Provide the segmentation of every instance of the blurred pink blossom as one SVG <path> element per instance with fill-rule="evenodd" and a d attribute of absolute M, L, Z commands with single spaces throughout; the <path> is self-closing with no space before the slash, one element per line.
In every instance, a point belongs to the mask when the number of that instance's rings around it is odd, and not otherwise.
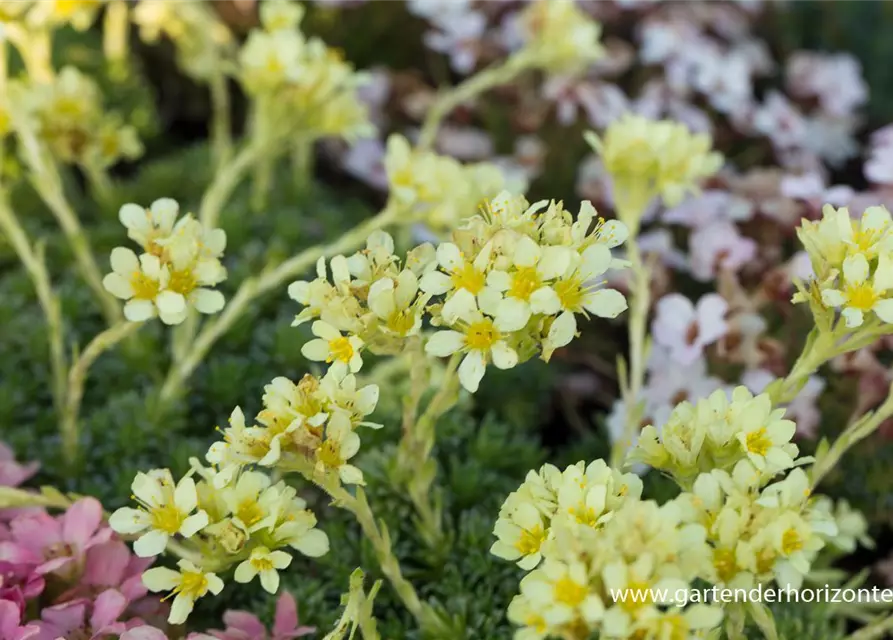
<path fill-rule="evenodd" d="M 286 640 L 303 637 L 315 631 L 315 627 L 299 626 L 297 605 L 292 595 L 283 591 L 277 603 L 273 627 L 269 635 L 265 627 L 255 615 L 242 611 L 227 611 L 222 618 L 227 627 L 224 631 L 208 631 L 211 636 L 220 640 Z"/>
<path fill-rule="evenodd" d="M 718 271 L 724 269 L 736 272 L 744 265 L 753 260 L 756 255 L 757 245 L 752 239 L 741 236 L 736 226 L 729 221 L 718 221 L 696 229 L 689 238 L 690 267 L 693 278 L 705 282 L 715 279 Z"/>
<path fill-rule="evenodd" d="M 802 51 L 793 53 L 787 61 L 786 70 L 788 91 L 797 98 L 818 98 L 820 109 L 829 115 L 839 117 L 849 116 L 866 103 L 868 98 L 868 87 L 862 76 L 862 70 L 859 61 L 850 54 L 826 54 Z"/>
<path fill-rule="evenodd" d="M 0 486 L 17 486 L 24 482 L 35 474 L 38 470 L 40 466 L 37 462 L 32 462 L 25 464 L 20 464 L 16 462 L 13 451 L 5 444 L 0 441 Z"/>
<path fill-rule="evenodd" d="M 705 347 L 715 342 L 725 335 L 728 329 L 725 317 L 728 307 L 727 302 L 717 294 L 709 294 L 702 296 L 696 305 L 686 297 L 677 293 L 671 293 L 661 298 L 656 305 L 656 312 L 652 327 L 652 332 L 655 342 L 668 350 L 671 358 L 685 365 L 695 362 L 703 353 Z"/>
<path fill-rule="evenodd" d="M 78 568 L 83 565 L 85 552 L 93 546 L 109 540 L 113 534 L 110 528 L 102 526 L 103 515 L 101 503 L 92 498 L 84 498 L 71 505 L 64 514 L 54 518 L 45 512 L 25 514 L 14 519 L 9 525 L 13 540 L 0 543 L 0 558 L 11 562 L 35 565 L 37 573 L 42 574 L 61 571 L 74 562 Z"/>
<path fill-rule="evenodd" d="M 43 609 L 41 613 L 41 621 L 37 622 L 40 632 L 35 636 L 35 640 L 56 640 L 60 638 L 72 638 L 78 633 L 77 637 L 86 640 L 97 640 L 112 635 L 120 635 L 126 630 L 126 624 L 117 621 L 127 606 L 127 599 L 118 591 L 111 589 L 102 593 L 93 601 L 79 599 Z"/>
<path fill-rule="evenodd" d="M 719 221 L 741 222 L 751 219 L 754 212 L 754 208 L 751 202 L 726 191 L 718 190 L 707 190 L 698 195 L 689 197 L 676 207 L 666 210 L 662 215 L 662 219 L 666 222 L 685 225 L 694 228 L 700 228 Z"/>
<path fill-rule="evenodd" d="M 36 625 L 27 624 L 20 626 L 21 620 L 21 611 L 16 603 L 6 600 L 0 600 L 0 640 L 28 640 L 36 637 L 40 630 Z"/>

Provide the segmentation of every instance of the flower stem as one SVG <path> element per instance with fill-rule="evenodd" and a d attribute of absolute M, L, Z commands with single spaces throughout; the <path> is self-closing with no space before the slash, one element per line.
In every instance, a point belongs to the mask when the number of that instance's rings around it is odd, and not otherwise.
<path fill-rule="evenodd" d="M 78 430 L 78 417 L 86 379 L 89 369 L 99 356 L 139 329 L 144 323 L 122 321 L 95 336 L 73 364 L 68 374 L 66 400 L 61 417 L 61 432 L 63 444 L 63 452 L 69 464 L 73 463 L 77 460 L 79 447 Z"/>
<path fill-rule="evenodd" d="M 358 486 L 354 495 L 343 487 L 336 473 L 317 473 L 309 459 L 296 459 L 289 461 L 288 470 L 297 472 L 320 488 L 332 498 L 334 505 L 353 514 L 366 537 L 372 545 L 383 574 L 389 581 L 404 605 L 423 627 L 426 619 L 425 608 L 413 586 L 403 575 L 398 560 L 393 552 L 389 534 L 383 521 L 377 522 L 362 488 Z"/>
<path fill-rule="evenodd" d="M 270 265 L 258 276 L 245 279 L 222 313 L 206 323 L 182 359 L 173 363 L 161 390 L 160 401 L 162 411 L 178 393 L 183 391 L 184 383 L 214 345 L 250 307 L 251 303 L 268 292 L 280 287 L 290 280 L 299 276 L 312 266 L 320 257 L 329 256 L 354 250 L 362 245 L 373 231 L 386 227 L 397 220 L 399 209 L 389 206 L 381 212 L 348 232 L 332 243 L 314 246 L 303 251 L 275 267 Z"/>
<path fill-rule="evenodd" d="M 836 465 L 844 454 L 856 444 L 869 436 L 877 430 L 884 421 L 893 416 L 893 385 L 891 385 L 887 398 L 875 411 L 867 413 L 847 427 L 824 454 L 818 455 L 811 472 L 812 478 L 812 486 L 816 487 Z"/>
<path fill-rule="evenodd" d="M 235 189 L 247 173 L 249 169 L 263 158 L 270 150 L 270 144 L 265 144 L 254 141 L 248 141 L 237 154 L 222 166 L 216 173 L 213 181 L 203 196 L 199 209 L 199 219 L 206 228 L 212 228 L 216 226 L 221 212 Z"/>
<path fill-rule="evenodd" d="M 441 544 L 443 536 L 440 509 L 432 503 L 430 491 L 436 469 L 431 453 L 436 439 L 436 420 L 454 405 L 457 391 L 457 370 L 463 354 L 455 353 L 449 360 L 438 390 L 420 418 L 416 416 L 418 401 L 427 386 L 427 378 L 415 375 L 414 386 L 419 386 L 411 392 L 404 415 L 403 434 L 397 454 L 398 466 L 405 476 L 410 497 L 418 513 L 421 523 L 423 536 L 433 549 Z M 425 363 L 424 357 L 419 357 L 420 362 Z"/>
<path fill-rule="evenodd" d="M 10 113 L 18 136 L 19 150 L 31 173 L 30 177 L 32 185 L 58 221 L 74 254 L 77 265 L 82 275 L 94 293 L 110 326 L 120 321 L 123 316 L 120 305 L 103 287 L 101 273 L 78 217 L 66 198 L 57 166 L 48 152 L 39 142 L 32 126 L 23 115 L 12 109 Z"/>
<path fill-rule="evenodd" d="M 108 4 L 106 9 L 103 28 L 103 48 L 106 59 L 110 66 L 113 76 L 117 78 L 126 75 L 127 69 L 128 42 L 130 25 L 129 18 L 129 9 L 126 0 L 112 0 Z"/>
<path fill-rule="evenodd" d="M 847 636 L 845 640 L 877 640 L 885 637 L 889 637 L 890 632 L 893 631 L 893 615 L 889 615 L 862 628 Z"/>
<path fill-rule="evenodd" d="M 209 85 L 212 107 L 212 144 L 215 166 L 219 169 L 229 162 L 232 155 L 232 129 L 230 93 L 226 75 L 219 69 L 211 76 Z"/>
<path fill-rule="evenodd" d="M 115 190 L 111 179 L 107 170 L 92 163 L 86 163 L 81 166 L 87 179 L 91 193 L 95 201 L 105 208 L 110 209 L 115 205 Z"/>
<path fill-rule="evenodd" d="M 491 67 L 471 76 L 460 84 L 444 91 L 439 95 L 426 115 L 418 141 L 417 146 L 420 150 L 429 150 L 435 139 L 438 128 L 444 119 L 458 106 L 495 87 L 510 83 L 515 77 L 532 66 L 532 59 L 522 54 L 517 54 L 511 56 L 500 64 Z"/>
<path fill-rule="evenodd" d="M 32 246 L 16 215 L 11 208 L 5 191 L 0 191 L 0 229 L 7 238 L 23 265 L 36 290 L 38 301 L 46 317 L 53 383 L 52 387 L 53 399 L 57 411 L 61 411 L 65 398 L 67 364 L 64 349 L 61 305 L 58 297 L 53 290 L 41 249 Z"/>
<path fill-rule="evenodd" d="M 623 436 L 613 443 L 611 458 L 612 466 L 619 466 L 639 431 L 642 415 L 641 407 L 647 354 L 646 339 L 648 314 L 651 302 L 649 269 L 644 262 L 637 243 L 638 221 L 643 211 L 632 211 L 618 198 L 617 203 L 618 217 L 626 223 L 631 233 L 626 244 L 627 256 L 632 274 L 631 299 L 629 311 L 628 334 L 630 347 L 628 377 L 624 384 L 626 411 L 626 420 Z M 641 205 L 636 204 L 634 208 L 643 210 L 649 200 L 645 199 Z"/>

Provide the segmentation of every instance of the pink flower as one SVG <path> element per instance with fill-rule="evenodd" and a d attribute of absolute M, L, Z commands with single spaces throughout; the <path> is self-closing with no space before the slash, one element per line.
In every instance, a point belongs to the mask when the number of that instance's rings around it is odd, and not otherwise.
<path fill-rule="evenodd" d="M 36 473 L 39 468 L 38 462 L 33 462 L 23 465 L 16 462 L 13 452 L 6 444 L 0 441 L 0 486 L 18 486 Z"/>
<path fill-rule="evenodd" d="M 796 432 L 802 436 L 814 439 L 821 415 L 816 404 L 826 385 L 824 380 L 817 376 L 809 376 L 807 382 L 794 399 L 787 405 L 785 417 L 792 420 L 796 423 Z M 742 377 L 741 382 L 755 394 L 761 393 L 776 377 L 770 372 L 764 369 L 753 369 L 745 372 Z"/>
<path fill-rule="evenodd" d="M 728 221 L 720 221 L 700 228 L 694 231 L 689 238 L 690 261 L 691 273 L 694 278 L 703 282 L 713 280 L 722 268 L 736 273 L 743 265 L 753 260 L 756 255 L 757 245 L 753 240 L 740 235 L 736 226 Z"/>
<path fill-rule="evenodd" d="M 35 625 L 30 625 L 20 626 L 21 618 L 21 612 L 18 606 L 13 602 L 6 600 L 0 600 L 0 640 L 27 640 L 36 636 L 40 629 Z"/>
<path fill-rule="evenodd" d="M 670 357 L 682 364 L 691 364 L 701 356 L 705 347 L 715 342 L 725 335 L 728 329 L 724 318 L 729 306 L 719 294 L 708 294 L 702 297 L 695 306 L 683 294 L 671 293 L 660 299 L 656 306 L 656 316 L 652 325 L 652 333 L 656 342 L 669 350 Z"/>
<path fill-rule="evenodd" d="M 153 558 L 139 558 L 133 554 L 125 543 L 117 539 L 113 539 L 87 549 L 83 572 L 74 588 L 62 596 L 64 600 L 80 597 L 89 597 L 111 588 L 118 590 L 131 602 L 147 596 L 148 591 L 141 579 L 142 573 L 153 563 Z"/>
<path fill-rule="evenodd" d="M 796 52 L 789 58 L 786 71 L 788 88 L 792 95 L 799 98 L 818 98 L 820 108 L 827 114 L 837 117 L 849 116 L 868 101 L 868 88 L 862 76 L 861 65 L 855 57 L 849 54 L 830 55 L 810 52 Z"/>
<path fill-rule="evenodd" d="M 101 504 L 93 498 L 84 498 L 74 503 L 63 515 L 55 518 L 44 512 L 21 515 L 11 522 L 12 541 L 0 543 L 0 558 L 13 562 L 37 565 L 36 572 L 40 574 L 58 572 L 73 562 L 81 566 L 86 551 L 93 546 L 109 540 L 113 533 L 109 527 L 101 527 L 103 517 Z"/>
<path fill-rule="evenodd" d="M 818 172 L 810 172 L 800 175 L 793 175 L 789 174 L 782 177 L 780 184 L 780 190 L 782 195 L 789 198 L 805 200 L 814 211 L 819 211 L 826 202 L 838 207 L 848 205 L 854 194 L 853 188 L 839 184 L 826 189 L 825 181 Z"/>
<path fill-rule="evenodd" d="M 893 184 L 893 124 L 887 126 L 875 132 L 871 137 L 871 145 L 870 156 L 864 167 L 864 172 L 867 179 L 874 184 Z"/>
<path fill-rule="evenodd" d="M 758 108 L 753 119 L 753 126 L 756 131 L 768 137 L 776 149 L 801 149 L 806 142 L 807 125 L 804 117 L 790 101 L 782 94 L 777 91 L 771 91 L 763 104 Z"/>
<path fill-rule="evenodd" d="M 690 197 L 677 206 L 665 211 L 662 215 L 664 221 L 694 228 L 699 228 L 718 221 L 745 221 L 752 218 L 754 210 L 752 203 L 729 192 L 720 190 L 707 190 L 699 195 Z"/>
<path fill-rule="evenodd" d="M 121 635 L 119 640 L 168 640 L 168 636 L 158 629 L 154 627 L 146 625 L 137 626 L 126 631 Z M 193 638 L 192 634 L 189 638 Z"/>
<path fill-rule="evenodd" d="M 3 559 L 2 543 L 0 543 L 0 600 L 6 600 L 16 602 L 24 608 L 25 601 L 37 597 L 43 590 L 46 582 L 42 576 L 34 571 L 35 566 L 31 564 L 14 563 Z"/>
<path fill-rule="evenodd" d="M 487 24 L 486 17 L 481 13 L 470 10 L 450 11 L 431 18 L 439 30 L 426 32 L 423 37 L 425 44 L 431 49 L 448 55 L 453 69 L 461 74 L 467 74 L 473 71 L 476 64 L 481 45 L 481 40 L 486 30 Z"/>
<path fill-rule="evenodd" d="M 273 628 L 268 640 L 288 640 L 305 636 L 316 631 L 314 627 L 299 626 L 297 605 L 293 597 L 287 592 L 283 592 L 277 603 Z M 267 640 L 268 636 L 265 627 L 256 616 L 244 611 L 228 611 L 224 614 L 223 619 L 228 628 L 224 631 L 209 631 L 212 636 L 221 640 Z"/>
<path fill-rule="evenodd" d="M 380 140 L 373 138 L 364 138 L 356 141 L 341 158 L 341 163 L 345 171 L 354 177 L 375 188 L 382 191 L 387 190 L 388 183 L 386 171 L 383 163 L 385 151 L 384 145 Z"/>
<path fill-rule="evenodd" d="M 76 632 L 82 634 L 75 637 L 93 640 L 98 640 L 110 635 L 120 636 L 126 629 L 125 623 L 117 621 L 127 606 L 127 598 L 116 590 L 110 589 L 99 595 L 92 603 L 85 599 L 76 600 L 44 609 L 41 613 L 42 620 L 36 623 L 41 630 L 34 640 L 55 640 L 59 638 L 74 638 Z"/>

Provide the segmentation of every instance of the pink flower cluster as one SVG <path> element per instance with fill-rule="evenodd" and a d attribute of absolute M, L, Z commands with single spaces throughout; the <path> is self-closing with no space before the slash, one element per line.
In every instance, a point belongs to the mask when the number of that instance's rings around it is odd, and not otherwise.
<path fill-rule="evenodd" d="M 77 500 L 62 514 L 55 517 L 42 508 L 0 509 L 0 640 L 95 640 L 116 636 L 123 640 L 167 640 L 167 604 L 149 594 L 140 577 L 153 560 L 138 558 L 105 523 L 102 506 L 97 500 L 88 497 Z M 225 630 L 190 634 L 189 640 L 285 640 L 304 636 L 314 631 L 311 627 L 299 626 L 296 602 L 290 594 L 284 592 L 278 603 L 273 630 L 269 635 L 260 620 L 247 612 L 229 610 L 224 616 Z M 36 463 L 20 464 L 6 445 L 0 442 L 0 486 L 17 486 L 35 474 L 39 468 Z"/>

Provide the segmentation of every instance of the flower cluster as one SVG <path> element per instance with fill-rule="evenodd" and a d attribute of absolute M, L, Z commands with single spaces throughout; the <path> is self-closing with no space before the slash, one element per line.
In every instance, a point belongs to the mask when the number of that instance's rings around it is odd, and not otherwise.
<path fill-rule="evenodd" d="M 124 123 L 119 113 L 103 111 L 100 89 L 94 80 L 72 67 L 64 67 L 51 82 L 17 81 L 10 89 L 13 106 L 34 121 L 38 136 L 61 161 L 97 168 L 107 168 L 123 159 L 132 160 L 142 155 L 143 148 L 133 127 Z"/>
<path fill-rule="evenodd" d="M 128 237 L 139 245 L 143 251 L 139 256 L 129 248 L 117 247 L 111 253 L 110 259 L 112 270 L 103 280 L 104 287 L 116 297 L 127 301 L 124 307 L 125 318 L 132 321 L 142 321 L 158 316 L 165 324 L 174 325 L 184 321 L 190 308 L 206 314 L 217 313 L 224 305 L 224 295 L 211 288 L 226 279 L 226 270 L 220 262 L 226 243 L 226 233 L 220 229 L 207 229 L 197 220 L 189 214 L 177 220 L 179 209 L 177 202 L 169 198 L 155 200 L 148 209 L 135 204 L 126 204 L 119 210 L 119 219 L 128 231 Z"/>
<path fill-rule="evenodd" d="M 747 588 L 772 581 L 787 589 L 799 589 L 819 551 L 839 534 L 834 517 L 810 498 L 811 490 L 808 476 L 801 468 L 794 469 L 783 479 L 763 487 L 765 482 L 750 461 L 741 461 L 729 472 L 717 469 L 697 476 L 691 492 L 681 496 L 696 515 L 696 520 L 705 526 L 712 549 L 712 569 L 708 580 L 712 583 L 734 588 Z"/>
<path fill-rule="evenodd" d="M 522 51 L 536 61 L 536 64 L 551 72 L 566 72 L 584 69 L 604 55 L 604 50 L 600 44 L 601 26 L 580 9 L 573 0 L 551 0 L 543 2 L 532 2 L 518 18 L 526 40 Z"/>
<path fill-rule="evenodd" d="M 275 0 L 261 4 L 260 10 L 262 27 L 251 32 L 239 54 L 239 79 L 246 92 L 258 101 L 258 108 L 265 112 L 256 114 L 261 118 L 269 118 L 269 124 L 277 128 L 283 124 L 299 125 L 303 132 L 312 132 L 318 136 L 336 135 L 353 138 L 372 133 L 364 104 L 357 99 L 357 90 L 366 80 L 364 75 L 355 71 L 336 50 L 329 48 L 319 39 L 305 37 L 297 28 L 303 14 L 303 7 L 289 0 Z"/>
<path fill-rule="evenodd" d="M 206 81 L 222 72 L 221 61 L 235 49 L 235 38 L 211 6 L 200 2 L 168 2 L 164 0 L 141 0 L 134 8 L 132 17 L 139 30 L 141 38 L 148 43 L 155 43 L 163 34 L 175 44 L 178 62 L 185 72 L 197 79 Z"/>
<path fill-rule="evenodd" d="M 207 455 L 208 460 L 220 468 L 220 479 L 232 477 L 244 466 L 254 464 L 266 467 L 292 468 L 296 465 L 308 466 L 321 475 L 331 474 L 348 484 L 363 484 L 362 472 L 348 462 L 359 450 L 360 438 L 355 429 L 361 426 L 376 428 L 381 426 L 364 419 L 374 411 L 380 391 L 376 385 L 358 386 L 356 378 L 346 367 L 332 366 L 322 379 L 306 374 L 297 384 L 284 377 L 275 378 L 265 389 L 262 409 L 256 417 L 254 426 L 246 426 L 243 412 L 237 407 L 230 417 L 230 425 L 223 433 L 224 441 L 213 444 Z M 354 348 L 345 339 L 338 337 L 345 350 Z"/>
<path fill-rule="evenodd" d="M 603 139 L 591 133 L 587 139 L 597 151 L 606 171 L 611 175 L 614 189 L 614 199 L 620 212 L 628 205 L 632 211 L 641 211 L 653 197 L 660 196 L 669 207 L 679 204 L 687 193 L 694 190 L 698 180 L 716 172 L 722 164 L 722 155 L 711 150 L 712 142 L 710 136 L 703 134 L 694 134 L 683 124 L 668 120 L 656 121 L 635 115 L 626 115 L 608 127 Z M 628 199 L 645 195 L 645 201 L 634 206 Z"/>
<path fill-rule="evenodd" d="M 118 533 L 139 536 L 133 548 L 139 557 L 152 557 L 163 552 L 173 538 L 195 553 L 194 560 L 180 559 L 176 570 L 160 567 L 145 572 L 141 580 L 151 591 L 172 591 L 175 595 L 168 621 L 174 625 L 185 621 L 197 600 L 209 593 L 218 594 L 225 585 L 215 572 L 235 566 L 234 580 L 245 584 L 257 577 L 265 591 L 276 593 L 279 583 L 278 571 L 288 566 L 293 557 L 282 549 L 291 548 L 308 557 L 318 557 L 328 552 L 328 539 L 325 533 L 315 528 L 316 518 L 293 488 L 282 482 L 274 484 L 266 474 L 256 471 L 222 474 L 193 460 L 193 469 L 176 484 L 167 468 L 137 474 L 132 486 L 138 508 L 123 507 L 112 514 L 109 524 Z"/>
<path fill-rule="evenodd" d="M 550 637 L 587 638 L 596 630 L 611 638 L 658 637 L 693 638 L 697 630 L 715 628 L 723 617 L 720 609 L 697 604 L 684 609 L 647 598 L 647 589 L 666 589 L 671 593 L 709 574 L 711 556 L 705 528 L 697 522 L 681 498 L 661 505 L 640 499 L 642 484 L 636 475 L 620 473 L 599 460 L 585 467 L 582 462 L 561 471 L 549 465 L 530 473 L 519 489 L 508 497 L 493 532 L 498 538 L 491 551 L 502 558 L 520 559 L 519 565 L 531 571 L 520 582 L 520 592 L 509 605 L 508 619 L 520 627 L 515 637 L 526 640 Z M 616 596 L 624 591 L 631 594 L 625 602 Z"/>
<path fill-rule="evenodd" d="M 793 299 L 839 309 L 847 328 L 857 328 L 867 321 L 873 324 L 893 322 L 893 229 L 893 220 L 886 207 L 876 206 L 865 209 L 859 220 L 853 219 L 846 207 L 838 208 L 826 204 L 821 220 L 815 221 L 803 220 L 797 234 L 807 251 L 816 277 L 810 284 L 811 293 L 801 292 Z"/>
<path fill-rule="evenodd" d="M 366 249 L 349 258 L 339 257 L 331 259 L 332 283 L 327 280 L 323 262 L 319 263 L 317 280 L 292 284 L 289 294 L 306 307 L 296 319 L 296 324 L 320 317 L 311 327 L 317 338 L 303 346 L 304 356 L 356 372 L 362 365 L 362 350 L 369 349 L 374 353 L 397 353 L 407 338 L 419 332 L 425 312 L 433 325 L 442 328 L 426 339 L 425 352 L 436 357 L 464 354 L 458 369 L 460 383 L 471 392 L 476 391 L 489 363 L 506 370 L 540 353 L 547 361 L 555 349 L 568 345 L 577 333 L 577 314 L 614 318 L 626 308 L 625 298 L 616 290 L 602 288 L 598 278 L 623 263 L 612 258 L 610 249 L 622 243 L 627 233 L 622 223 L 599 220 L 590 204 L 584 203 L 576 220 L 560 203 L 543 201 L 530 206 L 525 199 L 503 192 L 483 206 L 480 213 L 467 219 L 453 235 L 453 242 L 443 242 L 435 249 L 426 243 L 411 251 L 404 267 L 393 253 L 393 240 L 384 232 L 371 235 Z"/>
<path fill-rule="evenodd" d="M 138 640 L 147 638 L 138 634 L 164 615 L 165 605 L 156 598 L 149 595 L 140 575 L 152 562 L 135 556 L 104 522 L 101 504 L 93 498 L 83 498 L 69 506 L 64 513 L 54 517 L 41 508 L 0 509 L 0 635 L 6 640 L 57 638 L 119 636 L 125 640 Z M 0 488 L 16 484 L 34 470 L 34 465 L 17 465 L 0 442 Z"/>
<path fill-rule="evenodd" d="M 457 224 L 486 197 L 502 191 L 505 186 L 505 178 L 501 170 L 494 164 L 483 162 L 462 165 L 454 158 L 415 148 L 402 135 L 394 134 L 388 138 L 384 162 L 390 192 L 399 205 L 413 211 L 428 226 L 438 232 L 449 231 L 456 228 Z"/>
<path fill-rule="evenodd" d="M 103 0 L 53 0 L 46 2 L 30 0 L 19 0 L 14 2 L 3 2 L 4 6 L 0 10 L 3 14 L 4 20 L 15 19 L 21 20 L 31 28 L 59 27 L 65 25 L 70 25 L 79 31 L 84 31 L 91 27 Z"/>
<path fill-rule="evenodd" d="M 784 410 L 773 408 L 768 394 L 753 395 L 745 386 L 735 388 L 730 399 L 723 389 L 715 391 L 707 398 L 693 403 L 684 400 L 675 407 L 660 431 L 650 425 L 642 429 L 637 446 L 630 454 L 630 461 L 645 463 L 670 475 L 684 487 L 701 473 L 716 469 L 725 470 L 733 469 L 741 460 L 748 460 L 763 478 L 769 478 L 794 466 L 798 453 L 797 445 L 791 442 L 796 428 L 792 421 L 784 419 Z M 810 462 L 808 458 L 800 458 L 795 464 Z"/>
<path fill-rule="evenodd" d="M 783 411 L 772 411 L 766 395 L 754 397 L 739 387 L 729 403 L 721 390 L 694 406 L 685 402 L 676 407 L 659 436 L 648 426 L 630 460 L 644 460 L 674 477 L 684 492 L 661 506 L 641 499 L 642 484 L 636 475 L 619 471 L 598 460 L 585 467 L 582 462 L 561 471 L 550 465 L 529 473 L 523 484 L 506 499 L 494 528 L 492 553 L 530 571 L 520 582 L 520 592 L 508 609 L 509 620 L 520 627 L 516 638 L 589 637 L 593 630 L 612 638 L 667 637 L 694 638 L 721 623 L 722 611 L 718 605 L 694 605 L 680 610 L 679 603 L 654 601 L 663 588 L 670 598 L 698 581 L 723 587 L 747 589 L 773 582 L 786 589 L 799 589 L 826 544 L 846 554 L 860 543 L 870 547 L 865 520 L 845 503 L 834 505 L 829 498 L 813 498 L 809 477 L 799 466 L 811 462 L 808 458 L 796 459 L 796 447 L 788 442 L 795 426 L 782 418 Z"/>

